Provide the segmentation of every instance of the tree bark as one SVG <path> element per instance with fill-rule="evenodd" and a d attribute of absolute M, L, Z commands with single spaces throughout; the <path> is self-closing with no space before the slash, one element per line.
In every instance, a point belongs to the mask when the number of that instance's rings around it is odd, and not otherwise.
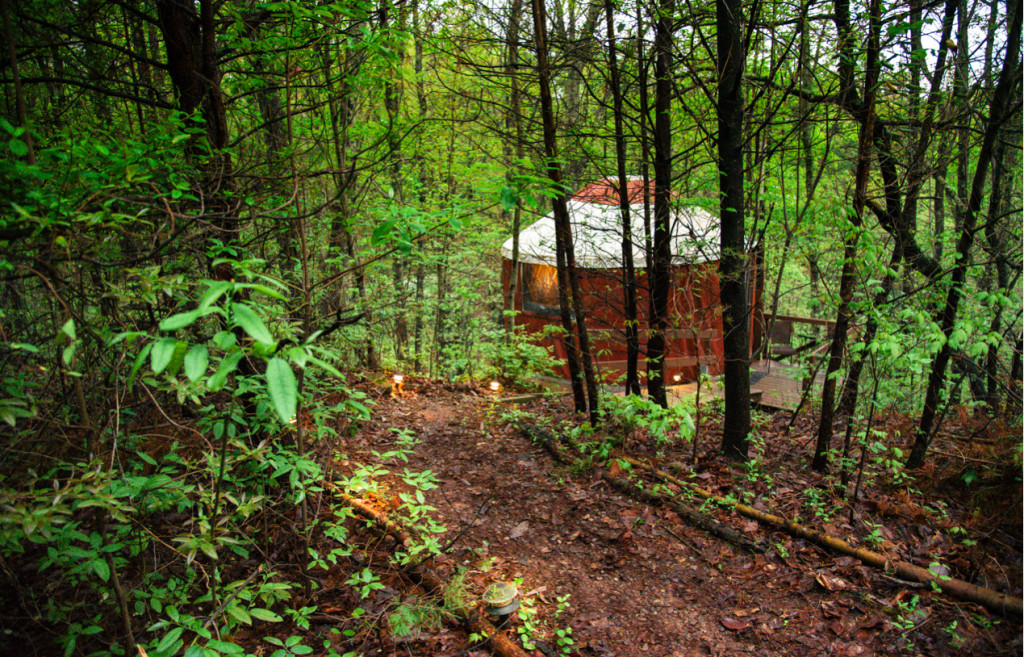
<path fill-rule="evenodd" d="M 748 456 L 748 435 L 750 430 L 749 353 L 749 330 L 746 286 L 744 280 L 746 258 L 743 171 L 743 132 L 744 117 L 742 79 L 745 67 L 742 22 L 742 2 L 738 0 L 716 0 L 718 95 L 717 107 L 719 184 L 721 204 L 720 255 L 720 297 L 723 315 L 724 351 L 724 396 L 725 400 L 722 451 L 731 458 L 745 461 Z"/>
<path fill-rule="evenodd" d="M 847 229 L 844 244 L 844 256 L 839 293 L 840 301 L 829 356 L 822 396 L 822 408 L 812 466 L 815 470 L 826 471 L 828 463 L 828 451 L 832 436 L 835 405 L 836 375 L 842 364 L 850 321 L 850 305 L 856 280 L 856 250 L 863 224 L 863 214 L 866 203 L 875 116 L 874 111 L 875 90 L 879 75 L 878 63 L 881 22 L 878 0 L 873 0 L 870 9 L 870 29 L 864 89 L 864 117 L 860 125 L 853 209 L 848 218 L 851 227 Z M 836 0 L 835 5 L 835 21 L 839 35 L 841 58 L 849 58 L 850 65 L 841 69 L 841 94 L 851 94 L 854 85 L 852 60 L 854 44 L 849 22 L 849 0 Z"/>
<path fill-rule="evenodd" d="M 1006 55 L 997 86 L 992 98 L 982 144 L 979 152 L 969 200 L 966 208 L 957 244 L 957 258 L 952 273 L 946 300 L 940 316 L 941 330 L 946 339 L 932 363 L 924 405 L 914 444 L 906 464 L 907 469 L 914 469 L 923 465 L 927 449 L 932 435 L 940 393 L 945 381 L 945 376 L 951 353 L 949 342 L 955 323 L 963 286 L 970 263 L 970 253 L 974 239 L 977 216 L 980 208 L 989 166 L 991 162 L 995 140 L 1007 115 L 1011 94 L 1017 88 L 1021 37 L 1021 8 L 1019 2 L 1010 5 Z"/>
<path fill-rule="evenodd" d="M 522 18 L 522 0 L 513 0 L 510 8 L 509 25 L 506 39 L 507 55 L 506 72 L 510 82 L 509 109 L 506 114 L 505 127 L 507 133 L 514 135 L 514 146 L 505 146 L 506 164 L 506 186 L 513 188 L 515 171 L 524 156 L 524 149 L 520 82 L 518 73 L 519 59 L 520 22 Z M 519 265 L 519 236 L 521 224 L 522 205 L 517 195 L 511 214 L 511 226 L 513 243 L 511 265 L 511 272 L 505 306 L 508 311 L 514 310 L 518 283 Z M 511 338 L 515 325 L 515 316 L 511 313 L 506 320 L 507 335 Z M 503 211 L 507 221 L 509 212 Z M 515 164 L 511 161 L 514 152 Z"/>
<path fill-rule="evenodd" d="M 569 268 L 575 266 L 574 257 L 570 263 L 572 248 L 572 233 L 558 153 L 553 104 L 550 86 L 550 73 L 548 65 L 546 35 L 546 20 L 544 0 L 531 0 L 537 58 L 536 64 L 540 90 L 544 134 L 545 168 L 553 188 L 552 207 L 555 225 L 558 285 L 560 316 L 565 334 L 563 338 L 565 346 L 576 411 L 583 413 L 587 411 L 587 400 L 580 374 L 580 357 L 589 360 L 589 354 L 578 353 L 572 314 L 569 287 Z M 575 318 L 577 322 L 582 320 L 581 313 L 577 312 Z"/>
<path fill-rule="evenodd" d="M 671 122 L 672 68 L 672 29 L 675 10 L 674 0 L 660 0 L 655 31 L 655 74 L 654 201 L 653 255 L 650 276 L 650 295 L 649 336 L 647 346 L 648 372 L 648 393 L 651 399 L 663 407 L 668 406 L 665 382 L 666 332 L 668 328 L 668 306 L 671 283 L 671 200 L 672 166 Z"/>
<path fill-rule="evenodd" d="M 631 231 L 630 202 L 626 162 L 626 148 L 623 125 L 623 108 L 620 75 L 617 59 L 612 0 L 605 0 L 605 14 L 608 43 L 610 83 L 613 100 L 618 187 L 617 191 L 622 224 L 622 243 L 624 324 L 627 359 L 625 393 L 639 395 L 641 391 L 638 373 L 639 339 L 637 309 L 637 284 L 633 257 L 634 249 Z M 642 195 L 647 196 L 647 189 L 643 188 Z"/>

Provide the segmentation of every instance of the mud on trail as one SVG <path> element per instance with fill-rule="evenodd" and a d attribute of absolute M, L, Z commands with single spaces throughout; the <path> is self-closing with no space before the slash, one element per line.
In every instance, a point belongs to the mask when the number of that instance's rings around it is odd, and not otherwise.
<path fill-rule="evenodd" d="M 505 409 L 484 391 L 446 389 L 435 383 L 410 384 L 401 399 L 380 398 L 373 418 L 349 444 L 356 459 L 362 450 L 384 452 L 393 446 L 397 430 L 411 432 L 418 442 L 407 463 L 384 463 L 392 470 L 432 470 L 440 486 L 424 493 L 436 519 L 447 528 L 438 542 L 449 549 L 430 564 L 448 578 L 464 572 L 466 590 L 474 604 L 489 582 L 515 580 L 532 613 L 526 624 L 513 616 L 511 635 L 525 634 L 534 655 L 563 654 L 556 630 L 571 628 L 572 654 L 604 656 L 775 655 L 996 655 L 1020 653 L 1020 624 L 988 615 L 980 606 L 955 602 L 918 585 L 898 580 L 848 557 L 838 556 L 720 509 L 711 511 L 718 519 L 770 550 L 750 553 L 685 524 L 674 512 L 640 503 L 609 487 L 594 470 L 566 468 L 500 418 Z M 443 628 L 381 643 L 367 654 L 487 654 L 474 636 L 461 640 Z M 716 459 L 709 448 L 703 480 L 739 475 L 738 467 Z M 538 415 L 567 414 L 563 401 L 532 401 Z M 408 594 L 388 587 L 384 593 L 394 601 Z M 710 449 L 719 439 L 703 437 Z"/>

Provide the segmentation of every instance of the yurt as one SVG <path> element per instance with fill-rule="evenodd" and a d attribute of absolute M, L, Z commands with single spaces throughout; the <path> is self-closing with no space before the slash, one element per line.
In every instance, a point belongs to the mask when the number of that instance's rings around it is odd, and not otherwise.
<path fill-rule="evenodd" d="M 722 316 L 719 298 L 718 260 L 719 244 L 718 217 L 701 208 L 690 206 L 677 208 L 671 217 L 672 270 L 666 357 L 666 383 L 671 384 L 695 380 L 701 371 L 711 375 L 721 374 L 723 363 Z M 597 372 L 605 382 L 616 382 L 626 373 L 624 274 L 622 262 L 622 218 L 613 181 L 600 180 L 575 193 L 568 203 L 584 310 Z M 550 214 L 520 231 L 514 307 L 516 325 L 532 332 L 541 332 L 548 325 L 561 326 L 558 300 L 554 216 Z M 642 381 L 646 373 L 645 356 L 648 331 L 649 300 L 642 180 L 629 180 L 628 189 L 634 265 L 638 283 L 638 312 L 640 347 L 639 371 Z M 503 282 L 506 299 L 512 277 L 513 239 L 502 244 Z M 555 357 L 565 359 L 565 345 L 560 337 L 546 337 L 544 343 Z M 761 294 L 751 293 L 752 307 L 759 308 Z M 564 365 L 556 375 L 569 378 L 568 367 Z M 653 214 L 653 192 L 650 205 Z"/>

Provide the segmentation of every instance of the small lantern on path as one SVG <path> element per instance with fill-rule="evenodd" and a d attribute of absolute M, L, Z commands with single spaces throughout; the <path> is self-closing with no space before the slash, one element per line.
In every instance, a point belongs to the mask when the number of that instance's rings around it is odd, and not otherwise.
<path fill-rule="evenodd" d="M 399 373 L 395 373 L 392 378 L 392 386 L 391 395 L 394 397 L 398 397 L 402 395 L 404 391 L 404 376 Z"/>
<path fill-rule="evenodd" d="M 495 619 L 497 629 L 503 629 L 507 625 L 510 614 L 520 606 L 517 598 L 518 590 L 514 584 L 506 582 L 493 582 L 484 592 L 482 597 L 487 606 L 485 611 Z"/>

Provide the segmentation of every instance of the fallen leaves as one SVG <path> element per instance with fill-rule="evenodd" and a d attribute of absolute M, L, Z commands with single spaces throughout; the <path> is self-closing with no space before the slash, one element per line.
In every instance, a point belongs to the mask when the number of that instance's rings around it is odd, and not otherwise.
<path fill-rule="evenodd" d="M 720 620 L 721 624 L 726 628 L 733 631 L 741 631 L 750 627 L 749 623 L 726 616 L 722 616 Z"/>
<path fill-rule="evenodd" d="M 513 527 L 509 534 L 509 538 L 514 540 L 520 538 L 526 533 L 529 528 L 529 522 L 524 520 L 519 523 Z"/>

